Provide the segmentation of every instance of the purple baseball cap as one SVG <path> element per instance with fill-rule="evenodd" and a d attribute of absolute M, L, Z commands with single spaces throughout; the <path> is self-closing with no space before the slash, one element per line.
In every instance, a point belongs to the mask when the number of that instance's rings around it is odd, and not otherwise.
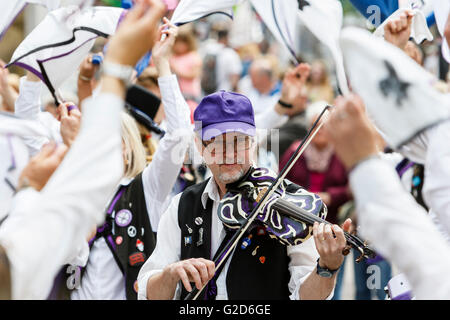
<path fill-rule="evenodd" d="M 215 137 L 228 132 L 239 132 L 251 136 L 255 136 L 255 128 L 254 113 L 252 105 L 249 99 L 243 95 L 237 93 L 221 90 L 204 97 L 194 112 L 195 132 L 201 131 L 201 136 L 202 140 L 209 140 Z"/>

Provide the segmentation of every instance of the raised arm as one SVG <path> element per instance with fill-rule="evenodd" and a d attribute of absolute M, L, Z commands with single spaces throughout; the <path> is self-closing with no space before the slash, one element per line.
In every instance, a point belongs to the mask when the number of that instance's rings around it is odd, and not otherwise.
<path fill-rule="evenodd" d="M 42 89 L 42 83 L 39 78 L 30 72 L 28 70 L 26 76 L 20 79 L 19 95 L 15 103 L 15 115 L 22 119 L 32 120 L 40 123 L 50 129 L 53 140 L 62 141 L 59 131 L 59 124 L 57 120 L 52 117 L 49 117 L 50 121 L 45 124 L 42 120 L 41 102 L 40 97 Z M 31 155 L 37 154 L 41 149 L 43 145 L 49 142 L 49 138 L 39 137 L 28 137 L 24 140 L 29 150 Z"/>
<path fill-rule="evenodd" d="M 7 69 L 4 68 L 5 64 L 0 58 L 0 95 L 2 99 L 3 107 L 4 105 L 5 109 L 1 111 L 13 112 L 14 112 L 14 108 L 15 102 L 18 96 L 18 95 L 8 82 L 8 77 L 9 73 Z M 0 104 L 0 111 L 2 108 Z"/>
<path fill-rule="evenodd" d="M 179 174 L 184 159 L 188 148 L 192 131 L 190 123 L 190 110 L 185 100 L 182 95 L 175 75 L 171 73 L 168 58 L 177 33 L 177 28 L 169 23 L 165 18 L 165 24 L 160 27 L 160 32 L 168 36 L 162 41 L 158 41 L 152 51 L 153 60 L 159 73 L 158 81 L 161 93 L 162 103 L 166 117 L 167 127 L 166 133 L 160 141 L 151 163 L 146 167 L 143 173 L 143 183 L 147 209 L 153 229 L 156 231 L 162 211 L 163 204 L 173 187 Z M 170 27 L 167 30 L 163 31 L 166 27 Z"/>
<path fill-rule="evenodd" d="M 270 129 L 279 127 L 288 121 L 289 117 L 296 115 L 306 109 L 306 92 L 305 83 L 309 76 L 310 70 L 309 64 L 302 63 L 296 67 L 286 72 L 282 85 L 281 96 L 273 108 L 270 108 L 262 113 L 255 115 L 255 124 L 258 129 Z M 260 145 L 264 145 L 268 136 L 264 134 L 262 135 L 258 135 L 258 141 Z"/>
<path fill-rule="evenodd" d="M 365 115 L 362 102 L 357 96 L 337 100 L 336 107 L 326 125 L 327 129 L 332 132 L 331 136 L 337 153 L 348 169 L 352 169 L 350 175 L 350 184 L 355 198 L 357 214 L 362 236 L 372 243 L 376 250 L 399 268 L 407 277 L 417 298 L 422 299 L 444 299 L 450 297 L 450 286 L 448 282 L 442 281 L 442 276 L 450 266 L 450 246 L 440 234 L 425 212 L 403 188 L 394 169 L 380 159 L 376 159 L 377 151 L 372 127 Z"/>
<path fill-rule="evenodd" d="M 80 65 L 80 68 L 77 81 L 77 86 L 78 90 L 77 91 L 78 95 L 79 107 L 81 108 L 84 100 L 92 95 L 94 84 L 94 78 L 95 74 L 99 67 L 99 65 L 93 63 L 93 54 L 89 54 Z M 98 53 L 99 56 L 103 58 L 103 53 Z"/>
<path fill-rule="evenodd" d="M 73 249 L 73 245 L 85 240 L 91 229 L 92 225 L 101 223 L 104 218 L 103 209 L 123 174 L 123 163 L 121 147 L 120 118 L 125 96 L 125 84 L 119 79 L 110 75 L 104 75 L 101 95 L 86 102 L 80 133 L 62 162 L 40 192 L 32 188 L 28 188 L 18 193 L 13 215 L 5 221 L 0 230 L 0 241 L 6 250 L 12 268 L 13 299 L 43 299 L 47 296 L 57 272 Z M 153 46 L 154 38 L 148 36 L 156 27 L 166 7 L 158 0 L 138 0 L 133 10 L 129 12 L 116 34 L 111 40 L 109 54 L 105 59 L 109 62 L 126 66 L 134 66 L 141 56 Z M 40 271 L 36 277 L 36 270 Z"/>

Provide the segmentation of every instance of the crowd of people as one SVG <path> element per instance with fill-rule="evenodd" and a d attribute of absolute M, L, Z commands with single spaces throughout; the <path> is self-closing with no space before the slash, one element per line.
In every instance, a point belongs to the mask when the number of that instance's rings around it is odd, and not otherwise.
<path fill-rule="evenodd" d="M 448 116 L 423 126 L 417 108 L 404 106 L 398 114 L 380 110 L 381 116 L 371 116 L 366 96 L 358 95 L 359 86 L 349 81 L 353 93 L 343 96 L 333 77 L 332 63 L 322 58 L 294 63 L 280 53 L 280 44 L 272 37 L 235 47 L 233 24 L 228 18 L 213 16 L 180 26 L 172 24 L 165 5 L 159 0 L 136 0 L 114 34 L 86 57 L 77 70 L 76 92 L 62 91 L 66 102 L 56 105 L 41 79 L 29 69 L 22 77 L 1 66 L 0 71 L 0 204 L 0 299 L 56 299 L 89 300 L 183 299 L 198 292 L 199 299 L 353 299 L 362 300 L 395 298 L 388 285 L 396 274 L 404 274 L 410 286 L 405 292 L 418 299 L 450 299 L 450 282 L 445 275 L 450 265 L 450 82 L 446 76 L 427 87 L 414 89 L 442 103 L 433 107 L 446 109 Z M 271 213 L 270 221 L 259 219 L 244 230 L 245 222 L 232 229 L 227 223 L 245 211 L 247 218 L 253 213 L 239 202 L 253 192 L 264 199 L 260 189 L 238 195 L 239 208 L 223 209 L 223 200 L 250 178 L 276 177 L 286 166 L 291 166 L 283 179 L 283 191 L 304 197 L 299 207 L 312 213 L 310 198 L 327 218 L 288 232 L 294 245 L 283 244 L 272 234 L 281 213 Z M 406 12 L 390 20 L 384 27 L 383 45 L 394 47 L 397 53 L 428 74 L 437 68 L 428 52 L 435 52 L 410 40 L 413 13 Z M 127 92 L 132 85 L 143 90 L 154 108 L 150 125 L 129 110 Z M 361 253 L 355 246 L 348 255 L 348 233 L 368 241 L 376 256 L 353 263 Z M 410 84 L 394 69 L 384 99 L 394 92 L 400 100 Z M 408 141 L 393 145 L 392 130 L 402 130 L 410 120 L 418 131 L 398 134 Z M 149 50 L 152 54 L 149 64 L 139 75 L 133 68 Z M 350 277 L 354 285 L 354 295 L 343 293 Z M 450 12 L 443 38 L 450 44 Z M 424 99 L 411 102 L 426 110 Z M 292 160 L 304 145 L 301 156 L 292 164 Z M 332 109 L 321 117 L 328 105 Z"/>

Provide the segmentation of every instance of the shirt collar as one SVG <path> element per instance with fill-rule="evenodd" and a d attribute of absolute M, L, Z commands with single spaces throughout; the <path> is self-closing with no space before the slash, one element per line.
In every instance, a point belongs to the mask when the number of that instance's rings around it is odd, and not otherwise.
<path fill-rule="evenodd" d="M 214 179 L 214 177 L 211 177 L 208 182 L 201 196 L 202 206 L 203 204 L 204 209 L 206 209 L 206 208 L 208 197 L 212 200 L 215 201 L 220 201 L 220 195 L 218 191 L 218 187 Z"/>
<path fill-rule="evenodd" d="M 120 185 L 123 186 L 127 186 L 133 179 L 134 178 L 124 177 L 120 180 Z"/>

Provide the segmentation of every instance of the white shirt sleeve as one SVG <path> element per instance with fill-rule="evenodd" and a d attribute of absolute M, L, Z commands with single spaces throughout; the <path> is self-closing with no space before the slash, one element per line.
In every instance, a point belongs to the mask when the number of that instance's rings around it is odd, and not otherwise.
<path fill-rule="evenodd" d="M 280 127 L 284 124 L 289 120 L 289 117 L 285 115 L 281 115 L 276 112 L 273 107 L 261 113 L 255 115 L 255 124 L 257 129 L 258 129 L 256 133 L 257 137 L 258 145 L 262 148 L 267 149 L 267 139 L 269 134 L 271 135 L 275 134 L 269 130 Z M 276 133 L 278 139 L 279 138 L 278 133 Z"/>
<path fill-rule="evenodd" d="M 175 183 L 181 169 L 192 135 L 192 129 L 190 125 L 190 110 L 180 91 L 175 74 L 164 77 L 160 77 L 158 80 L 165 112 L 166 116 L 167 129 L 166 133 L 159 143 L 151 163 L 144 169 L 142 178 L 147 210 L 153 230 L 157 230 L 164 202 L 171 191 Z"/>
<path fill-rule="evenodd" d="M 86 100 L 80 132 L 64 159 L 41 192 L 30 189 L 23 190 L 16 195 L 10 217 L 0 226 L 0 242 L 6 250 L 11 264 L 12 292 L 13 299 L 45 299 L 48 295 L 56 275 L 60 268 L 76 251 L 80 243 L 84 242 L 94 226 L 100 224 L 104 219 L 104 207 L 114 191 L 123 173 L 123 165 L 120 129 L 120 114 L 124 102 L 113 94 L 101 94 L 96 100 Z"/>
<path fill-rule="evenodd" d="M 289 264 L 289 270 L 291 274 L 289 285 L 289 289 L 291 293 L 290 298 L 292 300 L 300 300 L 299 292 L 300 288 L 304 282 L 308 277 L 315 269 L 319 255 L 316 249 L 315 244 L 313 237 L 311 237 L 303 243 L 299 245 L 293 246 L 288 246 L 287 249 L 288 254 L 291 260 Z M 333 289 L 329 296 L 325 299 L 329 300 L 333 297 L 334 289 Z"/>
<path fill-rule="evenodd" d="M 362 236 L 373 244 L 374 248 L 395 265 L 404 273 L 410 282 L 415 296 L 419 299 L 450 299 L 450 281 L 442 275 L 447 274 L 450 267 L 450 247 L 440 234 L 423 208 L 418 205 L 409 193 L 404 190 L 395 171 L 380 159 L 370 159 L 359 164 L 350 174 L 350 183 L 354 196 Z"/>
<path fill-rule="evenodd" d="M 51 134 L 54 140 L 58 141 L 62 141 L 60 133 L 60 123 L 52 116 L 41 111 L 41 105 L 40 96 L 42 88 L 42 82 L 27 81 L 26 77 L 21 77 L 20 82 L 19 95 L 15 103 L 15 115 L 20 118 L 39 122 L 43 125 L 50 129 Z M 24 140 L 32 156 L 39 152 L 43 145 L 49 141 L 46 137 L 26 137 Z"/>
<path fill-rule="evenodd" d="M 255 124 L 258 129 L 269 129 L 276 128 L 280 127 L 288 121 L 289 117 L 285 115 L 281 115 L 276 112 L 274 108 L 275 104 L 274 103 L 274 107 L 268 108 L 263 112 L 255 115 Z"/>
<path fill-rule="evenodd" d="M 144 264 L 141 269 L 138 276 L 138 300 L 147 300 L 147 283 L 149 278 L 162 272 L 165 266 L 180 260 L 181 244 L 181 231 L 178 225 L 178 207 L 181 196 L 181 194 L 174 197 L 166 212 L 162 215 L 157 234 L 157 243 L 153 252 Z M 179 299 L 181 292 L 181 288 L 178 283 L 173 299 Z"/>
<path fill-rule="evenodd" d="M 427 132 L 428 140 L 428 146 L 425 167 L 425 174 L 423 190 L 424 199 L 426 203 L 436 215 L 437 221 L 439 221 L 440 226 L 448 238 L 450 235 L 450 147 L 449 143 L 450 139 L 450 121 L 447 121 L 431 129 Z"/>

